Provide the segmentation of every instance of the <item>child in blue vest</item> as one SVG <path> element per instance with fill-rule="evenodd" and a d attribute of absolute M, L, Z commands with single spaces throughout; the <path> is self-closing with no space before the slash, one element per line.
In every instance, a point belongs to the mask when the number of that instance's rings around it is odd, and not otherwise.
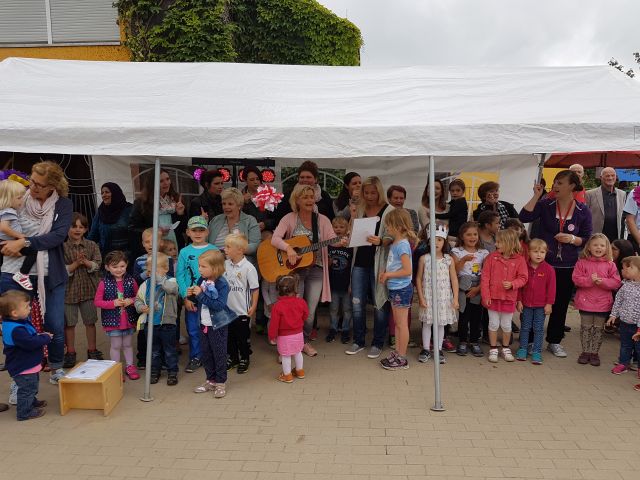
<path fill-rule="evenodd" d="M 134 303 L 138 288 L 133 276 L 127 273 L 127 260 L 123 251 L 113 251 L 106 255 L 104 263 L 106 270 L 104 277 L 100 282 L 97 289 L 94 301 L 95 306 L 101 309 L 101 320 L 103 328 L 110 341 L 110 359 L 116 361 L 120 361 L 121 351 L 124 355 L 126 364 L 125 373 L 132 381 L 140 378 L 137 368 L 133 363 L 133 355 L 132 340 L 138 317 Z"/>
<path fill-rule="evenodd" d="M 157 255 L 153 326 L 153 345 L 150 383 L 154 384 L 158 383 L 161 369 L 161 358 L 164 358 L 168 374 L 167 385 L 172 386 L 177 385 L 178 361 L 176 344 L 177 314 L 177 305 L 178 285 L 175 279 L 168 276 L 169 258 L 166 254 L 158 251 Z M 148 278 L 140 287 L 135 300 L 136 311 L 143 314 L 140 318 L 140 323 L 148 323 L 148 314 L 150 310 L 150 278 Z M 146 262 L 147 274 L 150 277 L 153 258 L 149 257 Z"/>
<path fill-rule="evenodd" d="M 0 296 L 0 314 L 3 318 L 3 337 L 5 360 L 5 366 L 18 388 L 17 393 L 17 417 L 19 421 L 37 418 L 45 414 L 46 401 L 40 401 L 36 399 L 39 383 L 39 372 L 42 368 L 42 363 L 44 346 L 51 342 L 52 333 L 37 333 L 30 319 L 30 298 L 26 293 L 15 290 L 9 290 Z"/>

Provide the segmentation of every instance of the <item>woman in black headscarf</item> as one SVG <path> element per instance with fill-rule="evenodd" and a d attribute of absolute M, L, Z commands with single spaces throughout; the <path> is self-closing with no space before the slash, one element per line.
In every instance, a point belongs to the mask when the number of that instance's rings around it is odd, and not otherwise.
<path fill-rule="evenodd" d="M 94 216 L 89 233 L 86 238 L 98 243 L 103 258 L 110 252 L 114 250 L 119 250 L 123 251 L 129 255 L 130 251 L 129 241 L 128 224 L 133 205 L 127 201 L 120 187 L 116 183 L 108 182 L 101 186 L 101 192 L 102 202 L 98 208 L 97 214 Z"/>

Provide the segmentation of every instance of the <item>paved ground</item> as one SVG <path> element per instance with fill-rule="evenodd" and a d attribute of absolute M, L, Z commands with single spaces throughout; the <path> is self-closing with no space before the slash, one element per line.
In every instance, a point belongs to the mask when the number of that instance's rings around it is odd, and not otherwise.
<path fill-rule="evenodd" d="M 119 479 L 130 478 L 173 479 L 299 479 L 304 480 L 331 479 L 360 480 L 382 478 L 414 479 L 483 478 L 639 479 L 638 441 L 640 394 L 632 390 L 636 374 L 610 375 L 611 362 L 617 357 L 618 339 L 608 336 L 603 347 L 601 368 L 578 365 L 577 317 L 573 314 L 569 323 L 575 328 L 565 341 L 571 357 L 558 360 L 547 353 L 544 366 L 536 367 L 527 362 L 489 364 L 486 360 L 449 354 L 442 370 L 442 396 L 447 411 L 437 413 L 429 410 L 433 403 L 433 365 L 412 362 L 409 371 L 387 372 L 363 354 L 347 358 L 340 343 L 326 345 L 321 337 L 316 343 L 321 355 L 304 361 L 307 378 L 286 386 L 274 380 L 279 371 L 273 348 L 255 336 L 252 366 L 246 375 L 231 374 L 226 399 L 215 400 L 210 394 L 192 394 L 191 389 L 203 380 L 203 373 L 180 374 L 180 385 L 169 388 L 162 382 L 153 388 L 154 403 L 139 402 L 143 387 L 142 381 L 125 383 L 125 397 L 108 418 L 95 411 L 72 411 L 62 418 L 58 413 L 57 388 L 41 381 L 41 397 L 49 401 L 47 416 L 30 422 L 15 422 L 15 408 L 0 415 L 0 479 Z M 0 392 L 7 392 L 9 378 L 5 373 L 0 380 Z M 102 351 L 109 351 L 102 336 Z"/>

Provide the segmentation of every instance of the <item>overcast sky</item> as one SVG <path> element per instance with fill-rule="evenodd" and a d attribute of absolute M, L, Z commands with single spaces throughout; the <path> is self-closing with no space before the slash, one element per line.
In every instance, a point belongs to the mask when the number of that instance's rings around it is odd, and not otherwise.
<path fill-rule="evenodd" d="M 346 17 L 359 27 L 363 35 L 362 64 L 368 66 L 427 65 L 452 65 L 545 66 L 606 64 L 612 56 L 638 74 L 640 67 L 633 60 L 632 52 L 640 51 L 640 0 L 318 0 L 341 17 Z"/>

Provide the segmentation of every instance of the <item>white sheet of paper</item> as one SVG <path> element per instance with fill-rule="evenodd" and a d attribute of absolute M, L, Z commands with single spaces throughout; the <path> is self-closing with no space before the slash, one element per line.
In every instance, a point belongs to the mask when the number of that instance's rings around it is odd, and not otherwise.
<path fill-rule="evenodd" d="M 78 379 L 95 380 L 99 377 L 116 363 L 115 361 L 107 360 L 88 360 L 80 365 L 72 371 L 67 374 L 67 378 L 74 379 Z"/>
<path fill-rule="evenodd" d="M 178 222 L 173 223 L 170 228 L 172 229 L 170 230 L 176 230 L 180 224 L 180 221 L 176 221 Z"/>
<path fill-rule="evenodd" d="M 371 244 L 367 241 L 367 237 L 375 235 L 376 224 L 379 220 L 378 216 L 374 217 L 353 219 L 352 230 L 349 244 L 348 247 L 370 246 Z"/>

